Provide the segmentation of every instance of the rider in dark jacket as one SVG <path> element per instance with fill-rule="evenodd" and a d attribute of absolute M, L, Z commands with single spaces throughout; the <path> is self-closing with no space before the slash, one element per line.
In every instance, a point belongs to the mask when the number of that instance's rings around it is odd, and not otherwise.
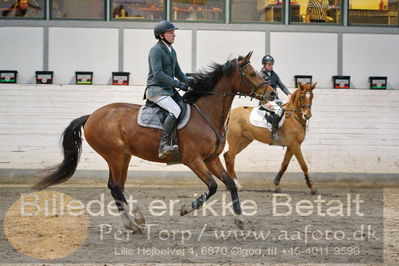
<path fill-rule="evenodd" d="M 179 66 L 176 53 L 172 45 L 176 36 L 174 32 L 177 28 L 169 21 L 162 21 L 155 26 L 154 31 L 155 38 L 159 41 L 151 48 L 148 59 L 149 65 L 149 71 L 147 81 L 147 85 L 145 94 L 147 99 L 155 103 L 169 112 L 169 113 L 163 125 L 164 127 L 163 134 L 161 138 L 159 149 L 159 157 L 162 158 L 168 154 L 172 154 L 178 151 L 178 145 L 172 145 L 171 135 L 177 124 L 177 120 L 181 112 L 180 106 L 175 101 L 172 97 L 174 94 L 178 93 L 175 88 L 179 88 L 183 90 L 188 90 L 188 79 Z"/>
<path fill-rule="evenodd" d="M 263 67 L 260 71 L 260 75 L 268 82 L 271 87 L 277 91 L 277 86 L 287 95 L 290 100 L 291 94 L 286 86 L 282 82 L 276 72 L 273 71 L 274 62 L 274 58 L 269 55 L 263 56 L 262 63 Z M 281 105 L 281 101 L 272 101 L 265 104 L 263 102 L 261 106 L 270 111 L 274 112 L 274 115 L 272 125 L 272 135 L 273 141 L 277 143 L 279 140 L 277 134 L 278 124 L 280 120 L 283 113 L 282 107 Z M 276 102 L 278 104 L 272 104 Z M 278 96 L 275 98 L 278 99 Z"/>
<path fill-rule="evenodd" d="M 262 62 L 263 67 L 260 71 L 260 75 L 268 82 L 271 87 L 276 90 L 278 86 L 290 99 L 291 95 L 291 94 L 288 89 L 282 82 L 276 72 L 275 73 L 273 69 L 274 63 L 274 59 L 271 55 L 267 55 L 263 57 Z"/>

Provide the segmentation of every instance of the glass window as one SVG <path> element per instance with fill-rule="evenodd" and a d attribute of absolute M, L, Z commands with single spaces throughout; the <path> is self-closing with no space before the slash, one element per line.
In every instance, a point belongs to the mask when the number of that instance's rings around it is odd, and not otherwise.
<path fill-rule="evenodd" d="M 171 0 L 172 7 L 171 10 L 171 17 L 173 20 L 194 21 L 224 22 L 225 20 L 224 18 L 225 0 Z"/>
<path fill-rule="evenodd" d="M 349 13 L 348 20 L 349 24 L 367 24 L 390 25 L 398 25 L 399 0 L 376 0 L 372 1 L 358 0 L 349 0 Z"/>
<path fill-rule="evenodd" d="M 290 2 L 290 21 L 293 22 L 311 23 L 334 24 L 341 24 L 341 0 L 295 0 Z"/>
<path fill-rule="evenodd" d="M 234 22 L 283 22 L 283 0 L 231 0 L 231 21 Z"/>
<path fill-rule="evenodd" d="M 105 7 L 104 4 L 104 0 L 51 0 L 51 18 L 61 19 L 65 18 L 66 19 L 105 19 L 104 12 Z"/>
<path fill-rule="evenodd" d="M 165 0 L 112 0 L 112 19 L 128 19 L 151 20 L 162 20 L 166 19 L 165 6 Z"/>
<path fill-rule="evenodd" d="M 45 0 L 0 0 L 0 17 L 2 18 L 6 17 L 7 18 L 45 18 Z"/>

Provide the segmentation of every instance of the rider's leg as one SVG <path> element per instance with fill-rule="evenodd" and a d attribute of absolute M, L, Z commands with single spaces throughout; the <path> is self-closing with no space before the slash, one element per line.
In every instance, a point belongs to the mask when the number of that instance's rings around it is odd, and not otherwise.
<path fill-rule="evenodd" d="M 279 142 L 279 136 L 277 135 L 278 125 L 281 119 L 282 113 L 283 113 L 283 109 L 279 106 L 277 106 L 274 113 L 273 117 L 272 130 L 272 138 L 274 142 Z"/>
<path fill-rule="evenodd" d="M 279 141 L 278 140 L 277 131 L 279 122 L 283 111 L 280 105 L 275 102 L 277 101 L 271 101 L 269 102 L 261 105 L 261 107 L 271 112 L 269 113 L 265 113 L 265 120 L 270 123 L 271 123 L 272 127 L 272 136 L 273 142 Z M 270 115 L 269 114 L 271 115 L 271 119 L 267 117 Z"/>
<path fill-rule="evenodd" d="M 155 103 L 162 108 L 168 111 L 169 113 L 164 122 L 163 127 L 164 127 L 163 132 L 160 143 L 159 150 L 159 157 L 162 158 L 168 154 L 172 154 L 178 151 L 178 145 L 172 145 L 171 134 L 175 128 L 177 124 L 177 119 L 181 112 L 179 105 L 169 96 L 158 96 L 160 95 L 149 98 L 149 100 Z"/>
<path fill-rule="evenodd" d="M 277 132 L 279 120 L 279 118 L 278 114 L 274 113 L 273 115 L 272 130 L 272 135 L 273 139 L 276 139 L 277 137 Z"/>

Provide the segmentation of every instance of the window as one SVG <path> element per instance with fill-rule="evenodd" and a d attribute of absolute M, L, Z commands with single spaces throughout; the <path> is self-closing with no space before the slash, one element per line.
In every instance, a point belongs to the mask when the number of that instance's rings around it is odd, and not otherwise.
<path fill-rule="evenodd" d="M 0 16 L 2 18 L 38 18 L 45 19 L 45 0 L 15 0 L 0 0 L 0 11 L 1 9 Z"/>
<path fill-rule="evenodd" d="M 340 0 L 295 0 L 290 2 L 290 21 L 296 23 L 294 22 L 310 23 L 333 24 L 341 24 L 341 5 L 342 5 Z"/>
<path fill-rule="evenodd" d="M 283 0 L 231 0 L 231 21 L 234 22 L 283 22 Z"/>
<path fill-rule="evenodd" d="M 105 10 L 104 0 L 51 0 L 51 18 L 62 19 L 105 19 L 105 15 L 104 8 Z"/>
<path fill-rule="evenodd" d="M 220 22 L 224 22 L 225 20 L 224 18 L 225 0 L 171 0 L 171 17 L 173 20 L 192 21 L 199 21 Z"/>
<path fill-rule="evenodd" d="M 372 1 L 358 0 L 349 0 L 349 13 L 348 20 L 349 24 L 367 24 L 390 25 L 398 25 L 399 0 L 376 0 Z"/>
<path fill-rule="evenodd" d="M 111 15 L 113 19 L 127 19 L 150 20 L 162 20 L 166 19 L 165 4 L 165 0 L 112 0 L 112 11 Z"/>

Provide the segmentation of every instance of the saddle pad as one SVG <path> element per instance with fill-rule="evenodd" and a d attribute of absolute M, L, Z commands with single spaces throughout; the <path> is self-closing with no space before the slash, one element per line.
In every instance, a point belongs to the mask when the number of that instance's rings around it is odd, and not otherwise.
<path fill-rule="evenodd" d="M 141 107 L 138 114 L 138 121 L 137 121 L 140 126 L 158 129 L 163 129 L 163 123 L 165 116 L 165 110 L 160 107 L 156 105 L 154 105 L 150 106 L 145 104 L 141 106 Z M 179 130 L 185 127 L 187 124 L 189 120 L 191 113 L 191 107 L 189 104 L 186 104 L 187 111 L 184 113 L 184 117 L 180 118 L 178 124 L 177 129 Z"/>
<path fill-rule="evenodd" d="M 265 118 L 265 115 L 267 111 L 265 110 L 260 109 L 260 106 L 256 107 L 254 107 L 250 114 L 249 120 L 250 120 L 251 125 L 255 126 L 256 127 L 260 127 L 268 129 L 270 131 L 272 130 L 272 126 L 271 123 L 267 122 Z M 278 125 L 278 128 L 280 128 L 283 124 L 285 120 L 285 115 L 283 115 Z"/>

